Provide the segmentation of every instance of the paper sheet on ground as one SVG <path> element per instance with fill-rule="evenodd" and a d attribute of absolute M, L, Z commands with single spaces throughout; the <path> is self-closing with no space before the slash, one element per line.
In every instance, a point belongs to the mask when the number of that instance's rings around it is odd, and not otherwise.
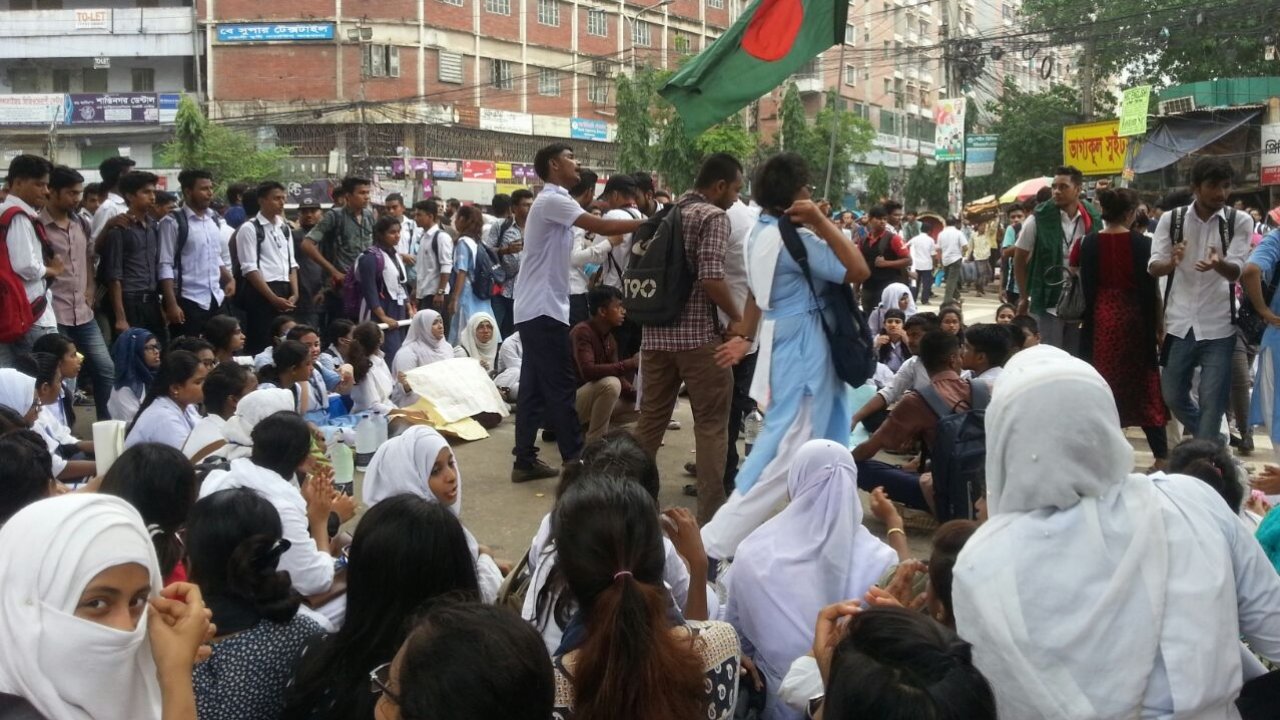
<path fill-rule="evenodd" d="M 478 362 L 469 358 L 455 358 L 434 363 L 406 372 L 406 379 L 420 399 L 410 408 L 427 414 L 437 429 L 443 430 L 466 421 L 480 431 L 479 438 L 488 436 L 471 417 L 480 413 L 495 413 L 504 417 L 509 414 L 508 406 L 488 374 Z M 472 439 L 461 433 L 466 424 L 456 430 L 463 439 Z"/>

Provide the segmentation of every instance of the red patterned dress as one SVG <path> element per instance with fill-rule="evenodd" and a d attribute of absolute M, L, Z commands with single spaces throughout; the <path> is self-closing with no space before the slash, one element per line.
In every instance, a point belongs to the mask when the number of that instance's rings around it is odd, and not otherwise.
<path fill-rule="evenodd" d="M 1097 235 L 1098 249 L 1097 288 L 1092 310 L 1092 358 L 1087 358 L 1104 378 L 1113 391 L 1122 427 L 1166 425 L 1168 413 L 1162 398 L 1157 355 L 1154 351 L 1156 339 L 1141 317 L 1140 282 L 1136 276 L 1131 235 L 1128 231 L 1120 233 L 1101 232 Z M 1077 268 L 1081 261 L 1081 242 L 1072 247 L 1069 264 Z"/>

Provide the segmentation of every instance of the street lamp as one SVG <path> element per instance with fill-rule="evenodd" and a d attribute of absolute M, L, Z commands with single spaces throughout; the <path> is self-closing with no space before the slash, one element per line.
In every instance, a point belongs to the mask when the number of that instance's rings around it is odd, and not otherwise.
<path fill-rule="evenodd" d="M 635 38 L 635 28 L 641 16 L 647 12 L 652 11 L 670 4 L 675 0 L 659 0 L 659 1 L 643 7 L 638 10 L 632 15 L 623 14 L 623 19 L 631 21 L 631 31 L 629 35 L 631 42 L 631 49 L 632 53 L 631 62 L 633 76 L 635 75 L 637 67 L 636 58 L 637 52 Z"/>

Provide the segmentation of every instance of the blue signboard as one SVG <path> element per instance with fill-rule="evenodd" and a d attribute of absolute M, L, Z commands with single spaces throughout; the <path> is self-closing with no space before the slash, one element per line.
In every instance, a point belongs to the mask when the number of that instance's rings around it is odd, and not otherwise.
<path fill-rule="evenodd" d="M 601 120 L 571 117 L 570 138 L 598 141 L 608 141 L 608 131 L 607 124 Z"/>
<path fill-rule="evenodd" d="M 321 22 L 300 22 L 296 23 L 258 23 L 218 25 L 217 30 L 218 42 L 302 41 L 318 41 L 333 40 L 335 36 L 335 27 L 333 23 Z"/>

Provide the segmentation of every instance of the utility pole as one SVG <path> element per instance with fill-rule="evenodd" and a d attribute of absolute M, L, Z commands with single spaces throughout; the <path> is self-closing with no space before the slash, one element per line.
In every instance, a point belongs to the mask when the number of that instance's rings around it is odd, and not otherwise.
<path fill-rule="evenodd" d="M 950 32 L 958 26 L 957 0 L 944 0 L 943 21 L 940 27 L 940 36 L 943 49 L 944 77 L 948 95 L 953 98 L 959 94 L 959 74 L 956 67 L 957 51 Z M 961 162 L 951 161 L 949 165 L 949 208 L 951 216 L 958 217 L 961 211 L 963 191 L 963 171 Z"/>
<path fill-rule="evenodd" d="M 845 57 L 846 44 L 842 39 L 837 63 L 836 82 L 836 88 L 831 106 L 832 116 L 825 181 L 823 188 L 823 197 L 830 197 L 830 188 L 834 161 L 840 125 L 840 116 L 841 112 L 835 99 L 839 97 L 839 88 L 841 83 Z M 841 197 L 844 194 L 846 183 L 841 182 Z M 847 167 L 845 173 L 847 179 Z"/>
<path fill-rule="evenodd" d="M 1083 56 L 1081 60 L 1081 87 L 1082 113 L 1086 122 L 1092 120 L 1095 114 L 1094 81 L 1094 63 L 1095 41 L 1091 39 L 1085 42 L 1083 49 Z"/>

